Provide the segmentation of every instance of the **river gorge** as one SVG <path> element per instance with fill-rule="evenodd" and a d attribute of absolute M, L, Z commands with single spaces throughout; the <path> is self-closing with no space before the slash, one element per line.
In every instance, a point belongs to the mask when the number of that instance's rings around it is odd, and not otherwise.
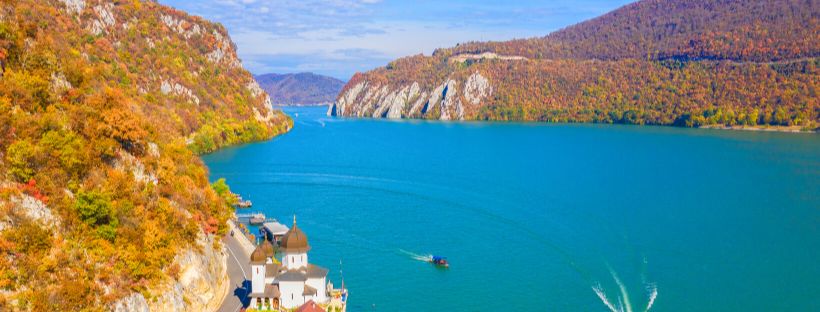
<path fill-rule="evenodd" d="M 310 234 L 311 262 L 330 268 L 330 280 L 341 281 L 340 270 L 352 296 L 348 311 L 456 310 L 463 311 L 520 310 L 731 311 L 808 311 L 820 308 L 818 297 L 820 238 L 817 228 L 820 186 L 820 139 L 817 135 L 618 125 L 404 121 L 328 118 L 325 107 L 285 108 L 295 123 L 292 131 L 271 141 L 232 147 L 204 156 L 213 180 L 224 176 L 234 191 L 253 201 L 254 209 L 287 222 L 296 213 L 300 227 Z M 445 271 L 415 259 L 430 254 L 448 256 L 451 266 Z"/>

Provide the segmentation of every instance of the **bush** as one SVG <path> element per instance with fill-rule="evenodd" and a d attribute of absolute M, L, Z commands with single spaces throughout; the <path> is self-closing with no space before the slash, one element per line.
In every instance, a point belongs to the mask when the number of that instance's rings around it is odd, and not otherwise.
<path fill-rule="evenodd" d="M 99 192 L 94 191 L 86 192 L 81 190 L 77 197 L 74 207 L 83 222 L 92 226 L 97 226 L 109 224 L 114 220 L 112 205 L 110 199 L 105 195 Z"/>
<path fill-rule="evenodd" d="M 27 138 L 13 143 L 8 148 L 6 156 L 6 161 L 9 166 L 8 172 L 13 179 L 21 183 L 29 181 L 34 176 L 35 170 L 35 164 L 36 148 Z"/>

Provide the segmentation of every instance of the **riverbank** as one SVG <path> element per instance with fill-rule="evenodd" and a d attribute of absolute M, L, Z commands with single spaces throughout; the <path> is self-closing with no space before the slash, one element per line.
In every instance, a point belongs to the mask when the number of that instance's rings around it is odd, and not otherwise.
<path fill-rule="evenodd" d="M 699 127 L 701 129 L 712 129 L 725 130 L 748 131 L 778 132 L 789 133 L 818 133 L 818 129 L 812 130 L 806 130 L 799 126 L 768 126 L 764 127 L 754 126 L 736 126 L 714 125 L 708 125 Z"/>

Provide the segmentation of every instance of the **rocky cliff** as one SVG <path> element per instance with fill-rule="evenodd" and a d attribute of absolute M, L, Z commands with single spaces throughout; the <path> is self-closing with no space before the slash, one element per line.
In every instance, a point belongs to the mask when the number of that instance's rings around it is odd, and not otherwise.
<path fill-rule="evenodd" d="M 231 295 L 229 281 L 227 274 L 227 254 L 225 248 L 216 241 L 218 237 L 203 234 L 199 236 L 194 246 L 184 250 L 175 257 L 172 265 L 179 267 L 179 276 L 175 279 L 166 281 L 162 285 L 146 291 L 147 295 L 142 293 L 134 293 L 111 304 L 108 308 L 116 312 L 143 311 L 166 311 L 173 312 L 196 311 L 215 311 L 221 304 L 224 298 Z"/>
<path fill-rule="evenodd" d="M 820 51 L 818 7 L 814 2 L 776 0 L 756 1 L 720 0 L 645 0 L 628 5 L 605 15 L 561 30 L 544 37 L 500 42 L 473 42 L 435 51 L 432 56 L 417 55 L 398 59 L 381 68 L 354 75 L 328 110 L 328 115 L 377 118 L 417 118 L 451 120 L 507 120 L 677 125 L 692 127 L 709 125 L 779 127 L 813 129 L 820 126 L 820 104 L 814 92 L 820 85 L 817 79 Z"/>
<path fill-rule="evenodd" d="M 423 85 L 416 81 L 410 81 L 393 85 L 387 83 L 373 82 L 365 80 L 357 82 L 341 93 L 338 100 L 330 106 L 328 112 L 328 116 L 348 116 L 397 119 L 404 118 L 419 118 L 449 120 L 464 120 L 468 114 L 474 115 L 485 100 L 492 96 L 493 88 L 485 77 L 478 72 L 475 72 L 465 79 L 448 78 L 431 85 Z"/>

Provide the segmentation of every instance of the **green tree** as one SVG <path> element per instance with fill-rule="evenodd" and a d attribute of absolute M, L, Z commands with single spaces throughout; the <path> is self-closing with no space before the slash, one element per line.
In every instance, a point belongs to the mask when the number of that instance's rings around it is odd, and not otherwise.
<path fill-rule="evenodd" d="M 111 200 L 105 194 L 95 191 L 79 191 L 74 207 L 83 222 L 92 226 L 97 226 L 109 224 L 114 220 Z"/>
<path fill-rule="evenodd" d="M 77 177 L 84 170 L 85 166 L 85 162 L 88 157 L 85 151 L 85 145 L 81 137 L 72 132 L 66 131 L 49 131 L 44 135 L 40 141 L 40 146 L 45 147 L 53 157 L 59 161 L 61 167 L 67 172 Z"/>
<path fill-rule="evenodd" d="M 35 170 L 35 164 L 36 148 L 28 139 L 24 139 L 15 142 L 10 145 L 7 151 L 6 160 L 9 166 L 8 172 L 16 181 L 21 183 L 29 181 L 34 176 Z"/>
<path fill-rule="evenodd" d="M 226 182 L 225 178 L 220 178 L 211 185 L 212 189 L 217 193 L 217 195 L 225 201 L 225 203 L 232 206 L 238 203 L 238 199 L 236 195 L 231 192 L 230 188 Z"/>

